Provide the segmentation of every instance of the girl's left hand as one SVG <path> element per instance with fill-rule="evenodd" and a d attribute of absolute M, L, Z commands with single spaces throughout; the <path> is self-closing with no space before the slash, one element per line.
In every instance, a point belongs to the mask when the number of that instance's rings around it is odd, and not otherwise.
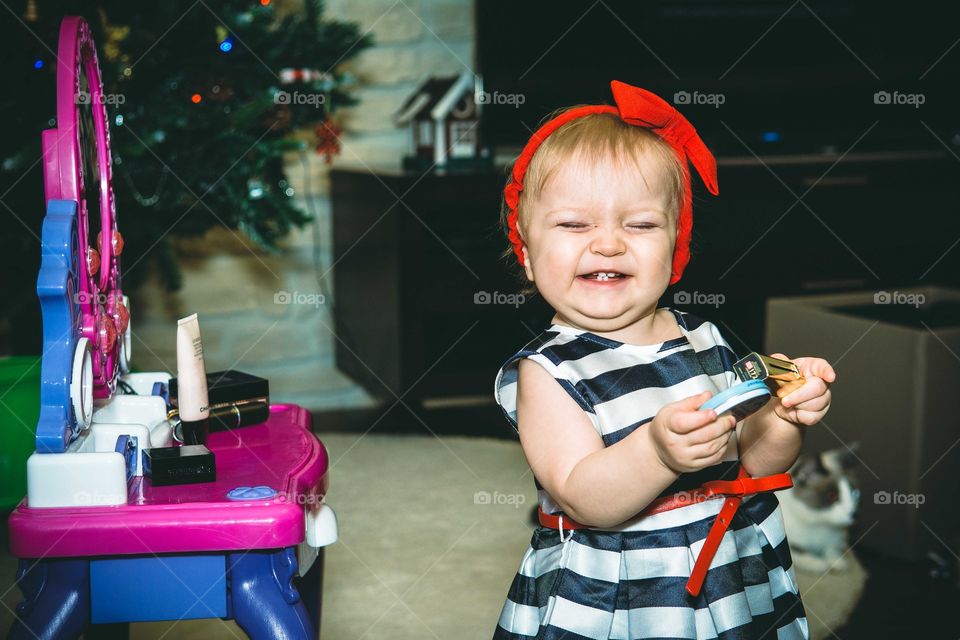
<path fill-rule="evenodd" d="M 790 360 L 797 366 L 801 374 L 806 380 L 802 386 L 792 391 L 774 404 L 774 412 L 784 420 L 800 426 L 810 426 L 819 422 L 828 411 L 831 401 L 829 386 L 836 378 L 836 373 L 828 362 L 822 358 L 808 357 L 791 358 L 777 352 L 772 357 Z"/>

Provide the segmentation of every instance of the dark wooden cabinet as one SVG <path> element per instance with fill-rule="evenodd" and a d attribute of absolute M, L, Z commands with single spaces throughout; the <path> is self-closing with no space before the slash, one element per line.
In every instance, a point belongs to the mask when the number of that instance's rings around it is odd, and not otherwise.
<path fill-rule="evenodd" d="M 334 240 L 335 329 L 339 337 L 336 354 L 338 367 L 362 383 L 372 393 L 389 401 L 403 394 L 408 405 L 427 399 L 492 395 L 495 374 L 504 360 L 536 335 L 550 311 L 534 300 L 519 306 L 476 303 L 478 294 L 516 294 L 520 286 L 500 257 L 508 245 L 498 223 L 499 201 L 505 177 L 501 172 L 432 174 L 335 170 L 331 174 Z"/>
<path fill-rule="evenodd" d="M 843 290 L 884 289 L 917 284 L 960 284 L 960 231 L 960 162 L 942 150 L 921 153 L 851 154 L 838 162 L 835 156 L 769 157 L 718 158 L 721 197 L 711 197 L 694 178 L 694 216 L 693 257 L 681 281 L 666 291 L 661 303 L 689 310 L 716 322 L 737 352 L 762 348 L 766 297 Z M 427 399 L 492 395 L 494 376 L 503 361 L 542 330 L 553 314 L 538 297 L 518 306 L 475 303 L 478 292 L 512 294 L 520 288 L 502 254 L 508 245 L 497 221 L 505 170 L 441 175 L 340 169 L 331 172 L 334 240 L 337 366 L 388 402 L 403 394 L 408 405 Z M 722 294 L 721 305 L 697 304 L 696 294 Z M 691 304 L 675 296 L 688 293 Z"/>
<path fill-rule="evenodd" d="M 736 351 L 763 348 L 766 298 L 773 296 L 814 294 L 833 291 L 878 290 L 921 284 L 955 284 L 960 278 L 960 247 L 951 248 L 960 238 L 960 162 L 943 150 L 925 152 L 850 154 L 835 164 L 836 156 L 764 157 L 765 166 L 753 158 L 718 158 L 720 194 L 717 198 L 695 188 L 693 257 L 683 279 L 673 289 L 722 293 L 726 299 L 720 307 L 694 306 L 689 308 L 718 321 Z M 664 303 L 674 301 L 669 291 Z"/>

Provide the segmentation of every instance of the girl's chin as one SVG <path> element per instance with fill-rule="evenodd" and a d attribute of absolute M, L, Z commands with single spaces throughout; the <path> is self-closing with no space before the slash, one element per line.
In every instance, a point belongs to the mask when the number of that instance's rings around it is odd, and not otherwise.
<path fill-rule="evenodd" d="M 632 322 L 632 311 L 636 309 L 636 305 L 621 305 L 615 306 L 602 306 L 592 305 L 588 308 L 568 308 L 562 315 L 575 324 L 591 331 L 612 331 L 620 329 Z"/>

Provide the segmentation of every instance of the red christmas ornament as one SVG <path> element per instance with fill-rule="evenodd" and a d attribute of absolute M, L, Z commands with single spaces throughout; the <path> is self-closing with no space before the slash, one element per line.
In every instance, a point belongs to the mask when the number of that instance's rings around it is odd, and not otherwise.
<path fill-rule="evenodd" d="M 341 146 L 339 138 L 343 131 L 338 125 L 329 118 L 315 126 L 315 132 L 317 139 L 315 149 L 317 154 L 325 156 L 325 161 L 328 165 L 334 156 L 339 154 L 341 150 Z"/>
<path fill-rule="evenodd" d="M 311 82 L 331 79 L 330 74 L 315 69 L 303 68 L 282 68 L 279 73 L 280 80 L 284 84 L 291 84 L 301 82 Z"/>

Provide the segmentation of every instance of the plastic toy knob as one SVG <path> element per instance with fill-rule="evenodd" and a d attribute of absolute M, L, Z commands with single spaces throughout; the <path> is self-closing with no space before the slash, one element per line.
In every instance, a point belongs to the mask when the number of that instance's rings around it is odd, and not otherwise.
<path fill-rule="evenodd" d="M 122 235 L 118 230 L 114 230 L 112 234 L 112 242 L 113 254 L 119 256 L 122 252 L 124 245 L 124 241 Z M 102 236 L 102 231 L 98 232 L 97 243 L 101 252 L 103 251 Z"/>
<path fill-rule="evenodd" d="M 116 293 L 111 293 L 109 296 L 111 315 L 114 320 L 116 329 L 118 334 L 123 335 L 126 331 L 129 324 L 130 313 L 120 298 Z"/>
<path fill-rule="evenodd" d="M 318 548 L 330 545 L 338 540 L 338 525 L 336 515 L 332 508 L 326 504 L 320 504 L 316 510 L 305 510 L 306 526 L 305 542 L 310 546 Z"/>
<path fill-rule="evenodd" d="M 117 333 L 117 329 L 113 319 L 104 313 L 100 317 L 98 324 L 98 346 L 101 352 L 106 353 L 111 351 L 116 343 Z"/>
<path fill-rule="evenodd" d="M 98 272 L 100 264 L 100 255 L 98 251 L 92 247 L 88 247 L 87 256 L 87 263 L 89 275 L 94 275 Z"/>
<path fill-rule="evenodd" d="M 266 485 L 254 486 L 256 487 L 244 486 L 236 487 L 227 493 L 228 499 L 240 501 L 243 500 L 257 500 L 270 499 L 277 496 L 277 491 Z"/>
<path fill-rule="evenodd" d="M 115 317 L 118 333 L 125 333 L 129 325 L 130 314 L 125 305 L 121 302 L 118 302 Z"/>

